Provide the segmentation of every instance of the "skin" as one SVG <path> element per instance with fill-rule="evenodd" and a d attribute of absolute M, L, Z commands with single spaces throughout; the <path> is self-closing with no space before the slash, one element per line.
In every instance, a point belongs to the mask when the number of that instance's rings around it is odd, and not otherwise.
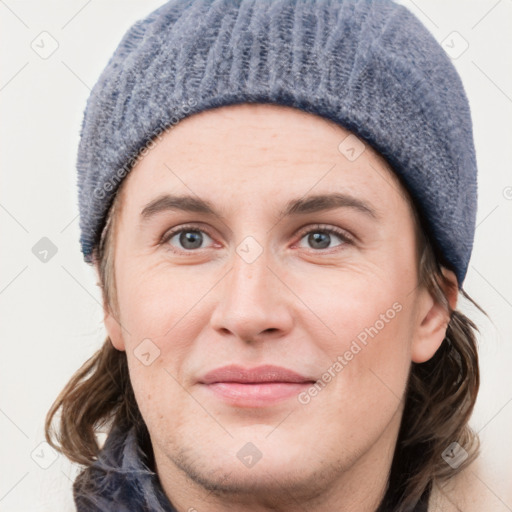
<path fill-rule="evenodd" d="M 116 350 L 125 350 L 136 399 L 151 436 L 157 471 L 164 491 L 178 511 L 374 511 L 384 494 L 402 413 L 403 399 L 411 363 L 429 360 L 443 341 L 450 316 L 418 282 L 414 217 L 404 191 L 386 162 L 369 146 L 352 162 L 337 148 L 350 132 L 327 120 L 286 106 L 244 104 L 210 110 L 188 117 L 161 136 L 125 179 L 121 192 L 122 207 L 115 236 L 115 273 L 118 307 L 105 306 L 105 326 Z M 395 304 L 401 309 L 306 405 L 294 397 L 266 407 L 241 407 L 227 404 L 197 381 L 208 371 L 234 362 L 246 367 L 275 363 L 319 380 L 365 328 L 372 326 Z M 377 218 L 350 206 L 282 218 L 279 213 L 292 198 L 335 192 L 349 194 L 371 206 Z M 141 223 L 143 207 L 164 193 L 193 195 L 210 201 L 221 216 L 167 209 Z M 187 224 L 203 230 L 196 249 L 183 244 L 178 234 L 160 244 L 166 232 Z M 264 251 L 250 264 L 236 250 L 248 235 L 256 240 Z M 148 338 L 161 353 L 147 366 L 135 356 L 138 345 Z M 247 442 L 252 442 L 263 457 L 248 469 L 236 455 Z M 324 230 L 335 227 L 352 236 L 352 242 Z M 307 232 L 324 234 L 325 247 L 316 245 Z M 446 291 L 452 308 L 456 308 L 456 287 Z M 454 273 L 445 272 L 454 285 Z"/>

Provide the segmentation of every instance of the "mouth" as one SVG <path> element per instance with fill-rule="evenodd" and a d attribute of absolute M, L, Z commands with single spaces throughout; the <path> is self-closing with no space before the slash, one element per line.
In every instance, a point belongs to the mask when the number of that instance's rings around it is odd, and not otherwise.
<path fill-rule="evenodd" d="M 241 407 L 263 407 L 295 397 L 317 381 L 312 377 L 302 375 L 290 369 L 272 365 L 265 365 L 250 369 L 246 369 L 237 365 L 230 365 L 208 372 L 198 382 L 215 397 L 231 405 Z"/>

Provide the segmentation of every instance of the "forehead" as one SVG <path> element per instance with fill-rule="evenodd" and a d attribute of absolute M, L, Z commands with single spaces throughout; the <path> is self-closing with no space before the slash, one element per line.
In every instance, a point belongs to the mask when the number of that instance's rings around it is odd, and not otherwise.
<path fill-rule="evenodd" d="M 166 189 L 191 194 L 200 190 L 216 200 L 234 198 L 241 192 L 248 199 L 259 194 L 267 201 L 273 199 L 285 201 L 288 196 L 305 195 L 308 191 L 319 194 L 336 190 L 361 194 L 378 204 L 387 203 L 391 206 L 410 201 L 408 195 L 386 160 L 371 147 L 344 128 L 327 119 L 295 108 L 269 104 L 238 104 L 208 110 L 189 116 L 155 138 L 144 157 L 140 158 L 123 183 L 123 194 L 128 201 L 140 204 L 161 195 Z"/>

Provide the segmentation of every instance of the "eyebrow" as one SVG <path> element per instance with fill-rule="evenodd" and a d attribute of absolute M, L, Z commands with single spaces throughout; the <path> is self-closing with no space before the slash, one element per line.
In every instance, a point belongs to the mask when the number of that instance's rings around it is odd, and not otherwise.
<path fill-rule="evenodd" d="M 364 201 L 349 195 L 340 193 L 324 194 L 312 195 L 288 201 L 284 209 L 280 211 L 279 216 L 283 217 L 313 213 L 340 208 L 351 208 L 356 210 L 375 219 L 379 219 L 380 216 L 374 208 Z M 144 207 L 141 213 L 141 222 L 145 222 L 157 214 L 164 211 L 181 211 L 206 214 L 217 217 L 224 221 L 224 216 L 218 211 L 214 207 L 209 201 L 196 197 L 187 195 L 181 196 L 165 194 L 150 202 Z"/>

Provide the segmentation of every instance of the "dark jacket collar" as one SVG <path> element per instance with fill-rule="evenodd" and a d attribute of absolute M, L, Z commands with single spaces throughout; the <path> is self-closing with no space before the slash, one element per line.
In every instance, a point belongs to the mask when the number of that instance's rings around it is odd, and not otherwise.
<path fill-rule="evenodd" d="M 141 446 L 141 439 L 134 427 L 123 429 L 119 427 L 114 427 L 108 436 L 98 458 L 92 465 L 81 472 L 76 479 L 73 485 L 73 495 L 78 512 L 176 512 L 163 491 L 157 475 L 148 465 L 148 456 Z"/>

